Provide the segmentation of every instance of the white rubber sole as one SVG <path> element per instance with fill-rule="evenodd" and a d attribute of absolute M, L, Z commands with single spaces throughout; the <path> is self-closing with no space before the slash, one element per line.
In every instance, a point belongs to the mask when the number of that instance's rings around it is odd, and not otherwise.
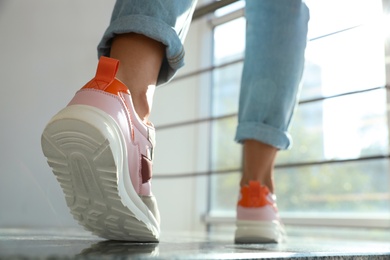
<path fill-rule="evenodd" d="M 286 234 L 283 227 L 279 221 L 243 221 L 237 220 L 236 225 L 237 226 L 235 234 L 235 243 L 280 243 L 286 238 Z"/>
<path fill-rule="evenodd" d="M 44 130 L 41 141 L 43 153 L 47 158 L 48 163 L 60 184 L 65 195 L 66 202 L 73 216 L 83 227 L 96 235 L 107 239 L 143 242 L 157 242 L 159 237 L 159 225 L 154 217 L 135 191 L 131 183 L 127 162 L 127 153 L 123 137 L 116 123 L 108 114 L 94 107 L 79 105 L 73 105 L 61 110 L 48 124 Z"/>

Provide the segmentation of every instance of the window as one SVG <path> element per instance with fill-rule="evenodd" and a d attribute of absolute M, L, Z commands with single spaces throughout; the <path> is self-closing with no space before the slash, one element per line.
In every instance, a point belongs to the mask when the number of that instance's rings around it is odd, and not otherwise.
<path fill-rule="evenodd" d="M 312 0 L 307 2 L 311 12 L 311 19 L 309 25 L 309 40 L 306 52 L 306 62 L 299 105 L 295 114 L 291 130 L 294 141 L 293 149 L 279 153 L 275 175 L 276 188 L 279 209 L 286 223 L 306 224 L 308 216 L 314 224 L 324 224 L 324 216 L 335 221 L 329 224 L 340 224 L 341 219 L 351 218 L 350 225 L 366 225 L 358 219 L 390 219 L 389 136 L 388 110 L 389 102 L 387 98 L 385 49 L 382 13 L 382 1 L 378 0 Z M 214 63 L 216 67 L 212 74 L 212 116 L 216 119 L 212 122 L 211 141 L 211 191 L 210 216 L 233 216 L 236 202 L 232 197 L 237 194 L 241 163 L 241 146 L 233 142 L 237 120 L 238 98 L 245 41 L 245 18 L 220 19 L 242 8 L 243 0 L 231 8 L 216 12 L 217 20 L 224 23 L 215 23 L 214 32 Z"/>

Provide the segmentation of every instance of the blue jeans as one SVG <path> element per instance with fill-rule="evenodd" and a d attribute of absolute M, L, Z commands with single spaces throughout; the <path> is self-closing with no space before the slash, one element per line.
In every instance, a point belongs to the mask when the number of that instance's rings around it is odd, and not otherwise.
<path fill-rule="evenodd" d="M 309 10 L 301 0 L 246 0 L 246 13 L 247 25 L 245 59 L 241 84 L 236 141 L 241 143 L 245 140 L 252 139 L 271 145 L 279 149 L 287 149 L 292 143 L 288 130 L 297 101 L 297 97 L 304 64 L 304 54 L 307 38 L 307 28 L 309 17 Z M 184 55 L 183 42 L 187 33 L 196 4 L 196 0 L 117 0 L 113 12 L 110 24 L 103 37 L 98 47 L 98 55 L 109 56 L 112 38 L 117 34 L 133 32 L 145 35 L 166 45 L 166 56 L 161 69 L 158 80 L 158 85 L 162 85 L 172 79 L 177 70 L 184 65 L 183 59 Z"/>
<path fill-rule="evenodd" d="M 236 133 L 236 141 L 241 142 L 247 139 L 254 139 L 268 144 L 280 149 L 286 149 L 291 146 L 292 141 L 288 131 L 292 116 L 296 106 L 298 93 L 304 65 L 304 55 L 307 39 L 307 28 L 309 17 L 309 11 L 305 4 L 300 0 L 246 0 L 246 15 L 247 23 L 245 59 L 241 84 L 238 119 L 239 121 Z"/>

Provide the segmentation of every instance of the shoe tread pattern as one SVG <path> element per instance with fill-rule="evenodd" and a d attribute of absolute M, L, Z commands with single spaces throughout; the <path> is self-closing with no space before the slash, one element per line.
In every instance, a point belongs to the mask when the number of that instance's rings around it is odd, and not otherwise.
<path fill-rule="evenodd" d="M 42 149 L 52 170 L 64 192 L 66 203 L 72 215 L 86 230 L 90 231 L 96 235 L 107 239 L 144 242 L 157 242 L 156 237 L 145 223 L 137 219 L 129 209 L 122 204 L 117 185 L 117 169 L 109 142 L 95 127 L 87 123 L 74 119 L 62 119 L 53 122 L 47 126 L 42 136 Z"/>

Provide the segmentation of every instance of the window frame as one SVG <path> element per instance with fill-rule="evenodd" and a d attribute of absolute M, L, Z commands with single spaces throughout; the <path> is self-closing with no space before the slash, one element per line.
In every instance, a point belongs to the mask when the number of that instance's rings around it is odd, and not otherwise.
<path fill-rule="evenodd" d="M 321 216 L 315 216 L 302 213 L 283 213 L 282 217 L 283 221 L 286 225 L 295 225 L 348 227 L 386 228 L 390 228 L 390 211 L 388 215 L 352 216 L 349 214 L 342 214 L 338 215 L 332 214 L 321 214 Z M 214 212 L 209 206 L 209 210 L 204 217 L 204 221 L 208 226 L 224 224 L 234 224 L 235 220 L 235 216 L 231 214 L 225 214 L 218 212 Z M 209 24 L 212 31 L 218 26 L 233 20 L 244 16 L 244 7 L 220 17 L 209 16 Z M 377 87 L 363 91 L 370 91 L 382 88 L 386 88 L 387 98 L 387 104 L 390 105 L 390 32 L 386 38 L 385 42 L 386 80 L 386 85 L 382 87 Z M 354 160 L 364 160 L 377 159 L 390 160 L 390 155 L 383 156 L 379 155 L 371 158 L 366 157 L 348 160 L 336 160 L 317 162 L 310 162 L 305 164 L 316 163 L 342 163 Z M 390 17 L 390 0 L 382 0 L 383 10 Z M 231 169 L 224 171 L 214 172 L 210 169 L 209 183 L 213 174 L 223 174 L 239 170 L 237 169 Z M 312 41 L 348 30 L 352 30 L 357 27 L 351 27 L 344 30 L 336 31 L 331 34 L 318 37 L 308 40 Z M 388 108 L 387 115 L 388 130 L 390 128 L 390 111 Z M 243 58 L 228 62 L 234 65 L 234 63 L 243 62 Z M 220 67 L 227 66 L 230 64 L 219 64 L 221 65 L 210 68 L 212 70 L 217 69 Z M 278 165 L 275 167 L 297 167 L 293 164 L 289 165 Z M 303 100 L 301 103 L 313 102 L 320 101 L 317 99 L 313 100 Z M 323 100 L 340 96 L 336 95 L 334 96 L 321 98 Z M 208 197 L 210 206 L 211 194 L 210 192 Z M 386 18 L 383 22 L 384 28 L 386 25 Z M 219 118 L 210 118 L 213 120 L 219 120 Z M 346 94 L 356 94 L 354 92 Z M 344 93 L 339 95 L 346 95 Z M 210 132 L 210 139 L 212 137 Z M 358 94 L 360 91 L 356 91 Z"/>

